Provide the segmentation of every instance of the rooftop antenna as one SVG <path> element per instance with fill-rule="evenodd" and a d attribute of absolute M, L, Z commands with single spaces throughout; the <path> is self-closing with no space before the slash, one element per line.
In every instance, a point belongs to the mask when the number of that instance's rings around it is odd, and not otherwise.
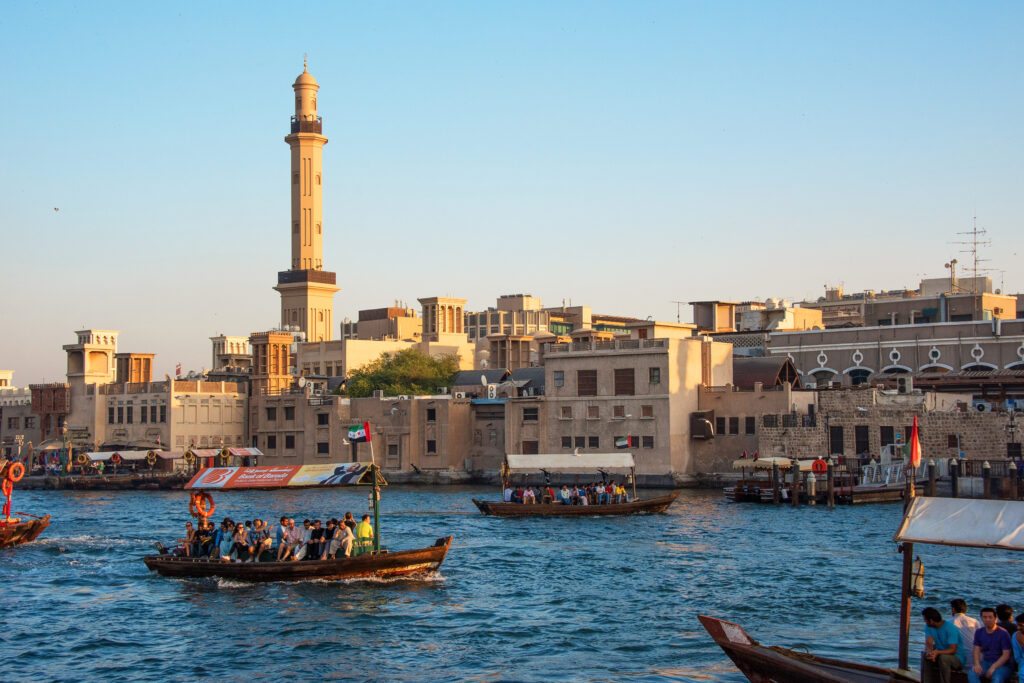
<path fill-rule="evenodd" d="M 978 268 L 979 262 L 986 262 L 990 259 L 981 259 L 978 255 L 978 247 L 984 247 L 991 246 L 991 241 L 986 239 L 978 239 L 984 237 L 987 233 L 986 229 L 982 228 L 978 229 L 976 215 L 973 219 L 972 231 L 959 232 L 956 234 L 961 235 L 969 236 L 968 240 L 961 241 L 953 243 L 969 247 L 960 251 L 964 253 L 971 253 L 973 261 L 973 266 L 970 270 L 972 277 L 971 294 L 977 294 L 977 279 L 980 274 L 986 271 Z"/>
<path fill-rule="evenodd" d="M 950 275 L 949 294 L 957 293 L 958 286 L 956 282 L 956 267 L 959 261 L 955 258 L 944 264 L 944 267 L 950 270 Z"/>
<path fill-rule="evenodd" d="M 687 302 L 681 301 L 676 301 L 674 300 L 670 302 L 677 304 L 677 323 L 681 323 L 681 306 Z"/>

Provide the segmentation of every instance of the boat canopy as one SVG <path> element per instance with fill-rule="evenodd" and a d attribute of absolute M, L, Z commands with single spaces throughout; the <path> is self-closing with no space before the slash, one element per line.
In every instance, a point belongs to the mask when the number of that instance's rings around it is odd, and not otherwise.
<path fill-rule="evenodd" d="M 635 463 L 632 452 L 613 452 L 611 453 L 582 453 L 575 455 L 570 453 L 548 454 L 506 454 L 506 460 L 510 472 L 520 473 L 525 472 L 557 471 L 562 472 L 595 472 L 601 470 L 622 469 L 629 470 L 635 467 Z"/>
<path fill-rule="evenodd" d="M 733 461 L 733 469 L 757 469 L 768 470 L 772 469 L 773 465 L 777 465 L 781 469 L 787 469 L 792 466 L 792 462 L 789 458 L 781 457 L 761 457 L 756 460 L 749 458 L 741 458 Z"/>
<path fill-rule="evenodd" d="M 912 502 L 894 538 L 895 542 L 922 543 L 966 547 L 993 548 L 1024 551 L 1024 502 L 991 500 L 924 497 L 916 497 Z"/>
<path fill-rule="evenodd" d="M 185 489 L 261 489 L 338 486 L 364 484 L 373 484 L 373 476 L 370 470 L 371 462 L 351 462 L 347 463 L 319 464 L 296 466 L 216 467 L 203 468 L 185 485 Z M 382 477 L 378 476 L 378 483 L 386 484 Z"/>
<path fill-rule="evenodd" d="M 89 452 L 86 454 L 90 461 L 109 461 L 116 453 L 122 461 L 136 461 L 145 460 L 149 451 L 143 450 L 124 450 L 122 451 L 111 451 Z"/>

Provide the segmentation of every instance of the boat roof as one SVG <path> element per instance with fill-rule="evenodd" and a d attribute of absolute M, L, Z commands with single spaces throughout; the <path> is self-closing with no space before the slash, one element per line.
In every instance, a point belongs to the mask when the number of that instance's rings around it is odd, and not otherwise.
<path fill-rule="evenodd" d="M 577 472 L 594 472 L 599 470 L 620 469 L 632 469 L 635 465 L 632 452 L 612 452 L 610 453 L 581 453 L 577 455 L 570 453 L 546 454 L 506 454 L 506 461 L 511 472 L 538 472 L 542 471 Z"/>
<path fill-rule="evenodd" d="M 897 542 L 923 543 L 964 547 L 993 548 L 1019 551 L 1024 550 L 1024 502 L 1016 501 L 923 497 L 913 499 L 893 539 Z"/>
<path fill-rule="evenodd" d="M 372 462 L 351 462 L 349 463 L 331 463 L 294 466 L 289 465 L 245 467 L 208 467 L 202 469 L 185 485 L 184 489 L 216 490 L 263 489 L 343 486 L 374 483 L 370 469 Z M 381 476 L 380 483 L 387 485 Z"/>
<path fill-rule="evenodd" d="M 146 459 L 149 451 L 145 450 L 121 450 L 119 451 L 108 451 L 88 452 L 86 455 L 90 461 L 108 461 L 113 455 L 117 454 L 123 461 L 133 461 Z"/>
<path fill-rule="evenodd" d="M 771 456 L 767 457 L 760 457 L 756 461 L 751 458 L 741 458 L 734 460 L 732 464 L 733 468 L 739 470 L 743 469 L 768 470 L 772 469 L 773 464 L 778 466 L 780 470 L 789 470 L 792 466 L 794 461 L 789 458 L 778 456 Z M 818 459 L 803 459 L 797 460 L 801 472 L 813 472 L 813 465 Z"/>

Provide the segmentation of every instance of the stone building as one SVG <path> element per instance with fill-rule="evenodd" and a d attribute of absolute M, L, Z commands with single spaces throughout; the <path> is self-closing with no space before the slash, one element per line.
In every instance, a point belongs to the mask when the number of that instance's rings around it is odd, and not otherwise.
<path fill-rule="evenodd" d="M 30 388 L 15 387 L 13 383 L 13 371 L 0 371 L 0 455 L 9 459 L 20 457 L 24 460 L 30 447 L 38 446 L 42 440 L 39 418 L 32 410 L 32 393 Z"/>
<path fill-rule="evenodd" d="M 57 383 L 36 384 L 30 385 L 32 408 L 32 413 L 39 417 L 40 441 L 54 441 L 62 438 L 62 429 L 69 413 L 70 407 L 69 384 L 61 382 Z"/>

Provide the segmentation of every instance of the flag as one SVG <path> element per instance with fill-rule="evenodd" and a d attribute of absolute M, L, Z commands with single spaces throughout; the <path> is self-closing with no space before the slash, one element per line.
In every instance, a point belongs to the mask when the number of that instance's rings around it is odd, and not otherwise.
<path fill-rule="evenodd" d="M 910 448 L 911 466 L 915 469 L 920 466 L 921 460 L 921 449 L 919 439 L 918 431 L 917 416 L 915 415 L 910 437 Z"/>
<path fill-rule="evenodd" d="M 615 448 L 620 449 L 630 448 L 632 446 L 631 437 L 627 436 L 620 437 L 615 437 Z"/>
<path fill-rule="evenodd" d="M 759 455 L 757 450 L 756 449 L 753 455 L 753 459 L 754 461 L 758 460 Z"/>
<path fill-rule="evenodd" d="M 176 378 L 181 376 L 182 372 L 182 366 L 180 362 L 176 364 Z"/>
<path fill-rule="evenodd" d="M 745 450 L 742 452 L 741 459 L 745 459 L 747 458 L 747 454 Z"/>
<path fill-rule="evenodd" d="M 358 443 L 361 442 L 367 442 L 371 440 L 369 424 L 367 421 L 359 425 L 350 426 L 348 432 L 348 438 L 350 442 Z"/>

